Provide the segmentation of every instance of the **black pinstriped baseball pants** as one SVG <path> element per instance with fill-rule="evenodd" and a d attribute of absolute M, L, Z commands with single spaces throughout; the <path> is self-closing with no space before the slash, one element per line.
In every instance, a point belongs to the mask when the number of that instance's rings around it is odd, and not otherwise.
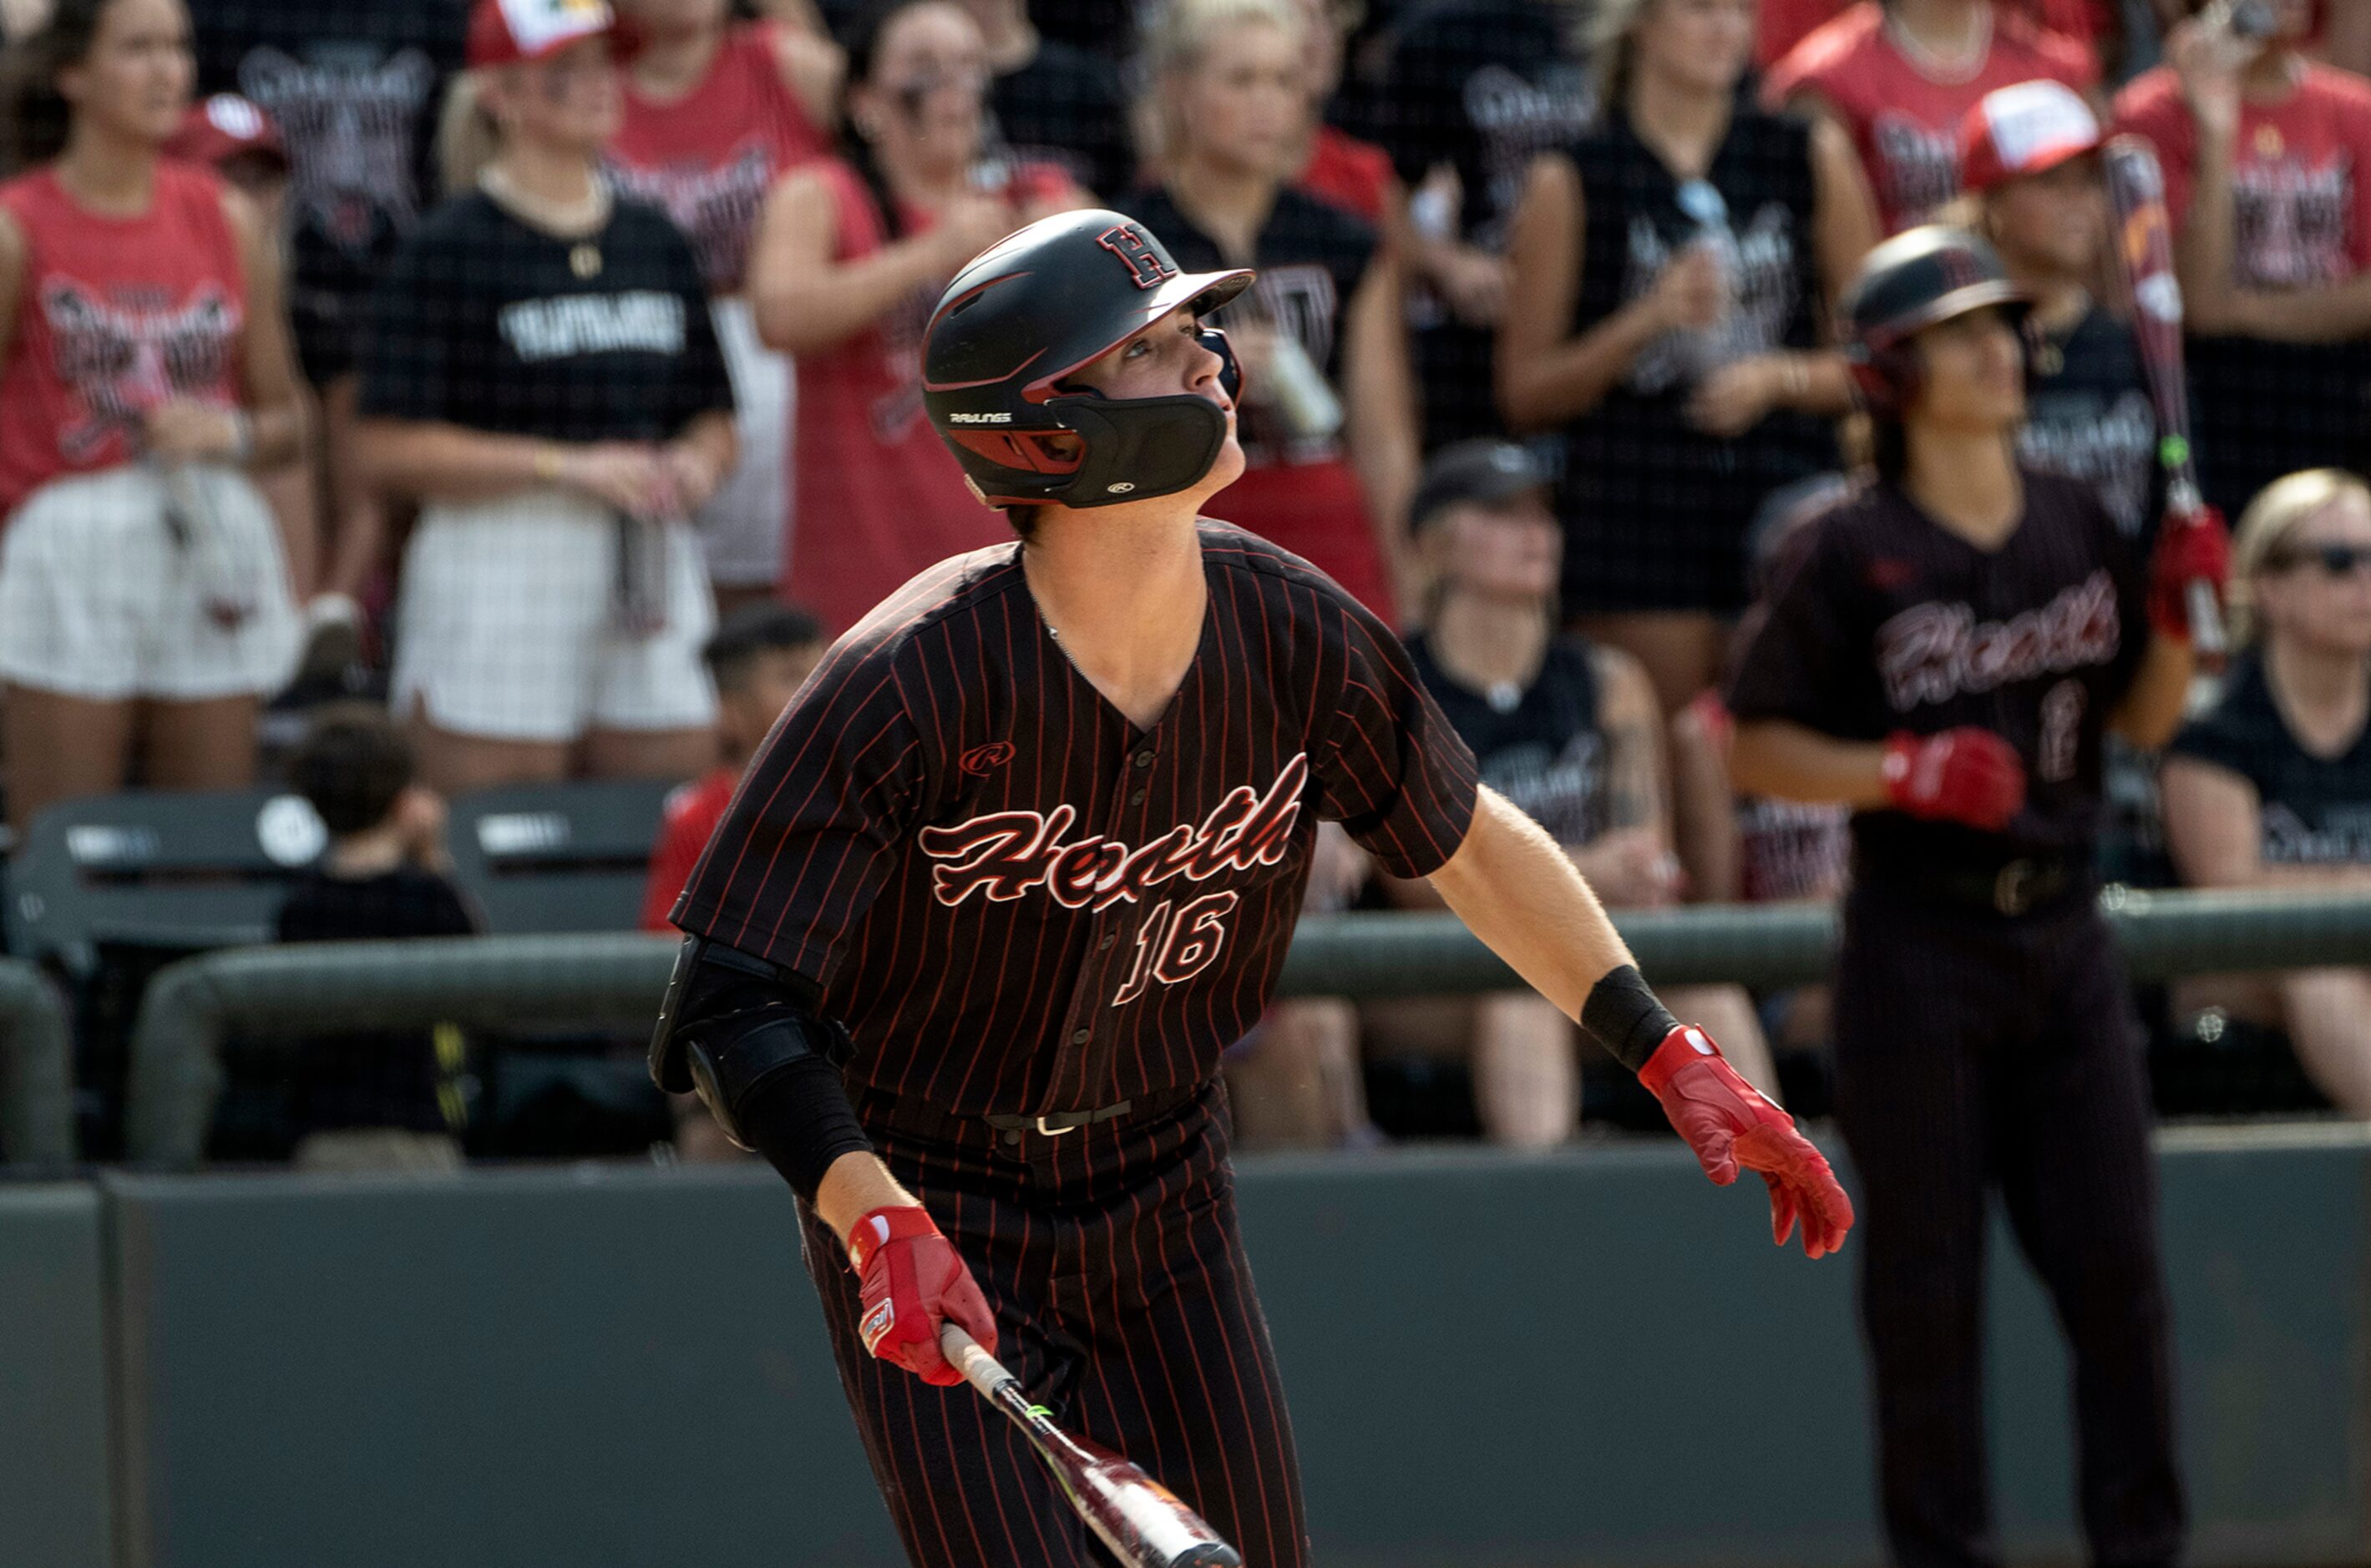
<path fill-rule="evenodd" d="M 996 1316 L 1000 1358 L 1067 1430 L 1124 1454 L 1186 1501 L 1258 1568 L 1303 1568 L 1309 1558 L 1296 1453 L 1267 1332 L 1237 1234 L 1222 1088 L 1214 1084 L 1197 1100 L 1164 1115 L 1109 1122 L 1051 1137 L 1026 1133 L 1017 1145 L 980 1122 L 954 1120 L 928 1139 L 896 1130 L 866 1098 L 858 1106 L 887 1169 L 922 1201 L 967 1262 Z M 942 1389 L 869 1356 L 857 1335 L 858 1283 L 830 1231 L 804 1215 L 804 1255 L 822 1300 L 844 1389 L 878 1483 L 915 1568 L 1106 1568 L 1112 1560 L 1070 1510 L 1023 1436 L 966 1386 Z"/>
<path fill-rule="evenodd" d="M 1987 1194 L 1998 1190 L 2021 1250 L 2051 1296 L 2073 1359 L 2080 1515 L 2093 1562 L 2107 1568 L 2157 1568 L 2176 1562 L 2184 1528 L 2171 1415 L 2171 1380 L 2143 1040 L 2113 938 L 2086 895 L 2053 913 L 2015 917 L 1950 909 L 1864 884 L 1848 898 L 1835 986 L 1836 1115 L 1862 1184 L 1858 1244 L 1862 1310 L 1874 1371 L 1883 1523 L 1900 1568 L 1972 1568 L 1998 1562 L 1990 1523 L 1982 1370 Z"/>

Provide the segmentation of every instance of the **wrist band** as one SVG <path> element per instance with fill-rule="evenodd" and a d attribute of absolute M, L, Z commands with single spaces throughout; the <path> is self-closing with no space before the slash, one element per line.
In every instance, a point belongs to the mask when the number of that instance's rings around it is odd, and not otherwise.
<path fill-rule="evenodd" d="M 1639 1070 L 1665 1038 L 1680 1026 L 1676 1019 L 1662 1006 L 1635 966 L 1623 964 L 1597 981 L 1581 1010 L 1580 1026 L 1603 1048 L 1634 1073 Z"/>

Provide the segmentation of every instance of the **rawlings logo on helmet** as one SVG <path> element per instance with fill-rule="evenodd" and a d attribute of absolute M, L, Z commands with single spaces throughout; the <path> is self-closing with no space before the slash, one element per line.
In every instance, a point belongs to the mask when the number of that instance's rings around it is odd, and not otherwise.
<path fill-rule="evenodd" d="M 1107 230 L 1099 236 L 1098 243 L 1121 259 L 1129 269 L 1136 285 L 1142 290 L 1153 289 L 1178 273 L 1151 247 L 1151 242 L 1141 230 L 1132 224 L 1123 224 Z"/>

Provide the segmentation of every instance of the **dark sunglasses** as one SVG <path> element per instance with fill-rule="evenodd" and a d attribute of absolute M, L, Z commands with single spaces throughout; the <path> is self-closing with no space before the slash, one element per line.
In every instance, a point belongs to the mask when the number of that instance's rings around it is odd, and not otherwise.
<path fill-rule="evenodd" d="M 2288 569 L 2309 561 L 2318 565 L 2324 573 L 2332 577 L 2341 577 L 2371 565 L 2371 547 L 2332 543 L 2281 551 L 2273 564 L 2276 569 Z"/>

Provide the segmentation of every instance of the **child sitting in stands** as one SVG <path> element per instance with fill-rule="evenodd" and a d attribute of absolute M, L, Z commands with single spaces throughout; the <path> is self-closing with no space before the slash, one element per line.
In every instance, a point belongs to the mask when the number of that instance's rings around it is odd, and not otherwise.
<path fill-rule="evenodd" d="M 277 936 L 284 943 L 475 935 L 480 923 L 445 873 L 442 800 L 415 783 L 411 745 L 381 709 L 358 704 L 324 709 L 289 766 L 292 785 L 313 807 L 329 832 L 329 847 L 313 870 L 292 889 L 278 916 Z M 295 1056 L 294 1105 L 297 1166 L 318 1170 L 453 1169 L 458 1165 L 466 1109 L 459 1088 L 465 1045 L 457 1028 L 441 1024 L 433 1029 L 356 1032 L 304 1042 Z"/>

